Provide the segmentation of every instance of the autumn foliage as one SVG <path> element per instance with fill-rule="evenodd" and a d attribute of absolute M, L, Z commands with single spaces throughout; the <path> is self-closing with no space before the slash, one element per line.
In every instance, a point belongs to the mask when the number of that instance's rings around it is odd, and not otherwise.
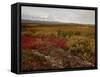
<path fill-rule="evenodd" d="M 22 48 L 26 48 L 24 49 L 28 48 L 32 49 L 33 48 L 38 48 L 45 44 L 48 44 L 56 46 L 63 48 L 64 48 L 67 42 L 67 39 L 61 38 L 52 37 L 54 38 L 50 37 L 52 38 L 50 38 L 42 36 L 41 37 L 37 36 L 26 36 L 24 34 L 21 38 L 22 42 L 21 40 L 21 44 Z"/>
<path fill-rule="evenodd" d="M 49 69 L 55 69 L 68 68 L 92 67 L 96 66 L 95 65 L 95 29 L 94 25 L 78 24 L 50 24 L 28 23 L 22 23 L 21 41 L 21 71 L 25 72 L 28 71 L 40 70 Z"/>

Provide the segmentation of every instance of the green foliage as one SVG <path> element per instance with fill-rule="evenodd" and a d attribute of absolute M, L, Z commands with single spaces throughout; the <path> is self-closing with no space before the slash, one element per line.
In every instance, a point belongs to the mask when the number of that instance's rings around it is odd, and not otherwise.
<path fill-rule="evenodd" d="M 67 31 L 58 30 L 57 33 L 58 37 L 66 37 L 66 36 L 70 37 L 74 34 L 73 33 L 72 31 L 66 32 Z"/>
<path fill-rule="evenodd" d="M 69 44 L 69 50 L 73 55 L 80 56 L 82 59 L 90 61 L 90 58 L 95 56 L 91 56 L 94 54 L 95 50 L 94 44 L 94 40 L 92 40 L 85 38 L 80 39 L 76 38 L 78 39 L 70 39 L 74 42 L 71 42 L 70 46 Z"/>

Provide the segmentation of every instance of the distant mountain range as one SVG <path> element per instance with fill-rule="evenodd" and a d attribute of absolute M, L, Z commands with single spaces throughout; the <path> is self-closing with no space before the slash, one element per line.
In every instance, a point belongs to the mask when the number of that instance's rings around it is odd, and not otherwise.
<path fill-rule="evenodd" d="M 35 21 L 29 20 L 21 20 L 21 23 L 39 23 L 43 24 L 41 23 L 45 24 L 49 24 L 47 23 L 54 24 L 65 24 L 63 22 L 51 21 L 45 21 L 33 20 Z"/>
<path fill-rule="evenodd" d="M 33 20 L 34 21 L 30 20 L 21 20 L 21 23 L 28 23 L 41 24 L 69 24 L 73 25 L 71 24 L 76 25 L 84 25 L 84 26 L 86 25 L 91 26 L 95 26 L 92 24 L 86 24 L 74 23 L 67 23 L 63 22 L 51 21 L 45 21 Z"/>

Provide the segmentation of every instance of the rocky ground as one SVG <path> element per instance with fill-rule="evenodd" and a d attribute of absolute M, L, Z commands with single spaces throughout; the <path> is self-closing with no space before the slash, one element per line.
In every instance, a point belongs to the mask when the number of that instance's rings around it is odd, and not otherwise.
<path fill-rule="evenodd" d="M 28 50 L 23 50 L 22 52 L 23 54 L 22 59 L 23 57 L 22 62 L 22 67 L 23 69 L 21 70 L 25 71 L 25 70 L 29 71 L 34 70 L 49 69 L 54 69 L 67 68 L 71 68 L 86 67 L 92 67 L 95 65 L 90 62 L 82 60 L 80 57 L 73 55 L 67 51 L 66 51 L 63 49 L 59 47 L 47 45 L 48 46 L 44 46 L 40 48 L 36 49 L 29 50 L 27 49 Z M 25 56 L 27 56 L 26 58 L 25 60 Z"/>

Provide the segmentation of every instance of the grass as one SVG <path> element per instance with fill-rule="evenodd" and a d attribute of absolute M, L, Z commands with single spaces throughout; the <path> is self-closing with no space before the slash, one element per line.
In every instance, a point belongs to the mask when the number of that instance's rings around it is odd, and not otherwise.
<path fill-rule="evenodd" d="M 27 71 L 43 69 L 53 69 L 66 68 L 71 67 L 69 68 L 84 67 L 94 67 L 95 65 L 95 25 L 83 24 L 74 24 L 70 23 L 66 24 L 47 24 L 39 23 L 22 23 L 22 33 L 21 31 L 22 39 L 22 43 L 21 41 L 22 47 L 22 59 L 21 66 L 22 66 L 21 70 L 23 71 Z"/>

